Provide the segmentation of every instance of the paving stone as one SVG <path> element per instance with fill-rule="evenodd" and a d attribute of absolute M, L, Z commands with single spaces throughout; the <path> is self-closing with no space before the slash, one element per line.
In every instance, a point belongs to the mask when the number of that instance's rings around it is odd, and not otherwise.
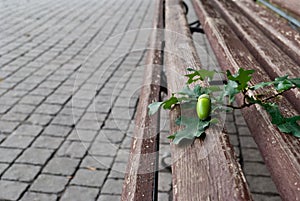
<path fill-rule="evenodd" d="M 129 127 L 130 122 L 129 120 L 117 119 L 107 119 L 105 122 L 105 124 L 103 128 L 104 129 L 121 130 L 122 132 L 126 132 L 128 127 Z"/>
<path fill-rule="evenodd" d="M 121 195 L 122 191 L 122 188 L 124 180 L 118 179 L 110 179 L 106 180 L 103 187 L 101 191 L 101 193 L 108 194 L 116 194 Z"/>
<path fill-rule="evenodd" d="M 251 192 L 266 193 L 277 193 L 277 190 L 273 182 L 270 177 L 266 177 L 250 176 L 246 176 L 246 179 L 251 189 Z"/>
<path fill-rule="evenodd" d="M 0 180 L 0 190 L 1 188 L 0 195 L 0 200 L 17 200 L 21 195 L 23 193 L 27 186 L 28 185 L 23 183 L 11 181 Z"/>
<path fill-rule="evenodd" d="M 242 148 L 242 153 L 244 161 L 255 162 L 263 162 L 262 156 L 261 156 L 260 152 L 256 149 L 252 149 Z"/>
<path fill-rule="evenodd" d="M 172 175 L 169 173 L 160 172 L 159 174 L 158 189 L 158 190 L 163 192 L 167 192 L 171 190 L 172 180 Z"/>
<path fill-rule="evenodd" d="M 245 148 L 258 148 L 253 138 L 252 137 L 240 136 L 240 142 L 242 147 Z"/>
<path fill-rule="evenodd" d="M 79 118 L 75 116 L 65 115 L 58 115 L 53 119 L 52 124 L 55 124 L 65 126 L 69 126 L 69 127 L 73 126 L 77 123 Z"/>
<path fill-rule="evenodd" d="M 111 130 L 104 129 L 100 130 L 98 135 L 96 139 L 96 141 L 102 142 L 106 142 L 108 141 L 112 143 L 117 144 L 122 142 L 124 137 L 125 137 L 125 133 L 119 130 Z"/>
<path fill-rule="evenodd" d="M 94 142 L 89 151 L 90 154 L 93 155 L 110 156 L 114 156 L 116 153 L 118 149 L 118 146 L 115 145 L 110 143 L 106 143 Z"/>
<path fill-rule="evenodd" d="M 115 160 L 116 162 L 120 162 L 127 163 L 129 158 L 130 152 L 130 150 L 126 149 L 119 149 L 116 156 Z"/>
<path fill-rule="evenodd" d="M 237 129 L 234 123 L 226 123 L 225 127 L 226 127 L 227 132 L 230 134 L 236 134 L 237 133 Z"/>
<path fill-rule="evenodd" d="M 34 182 L 31 187 L 30 190 L 39 192 L 52 193 L 58 193 L 63 191 L 69 179 L 66 177 L 50 175 L 47 175 L 41 174 Z"/>
<path fill-rule="evenodd" d="M 37 166 L 21 164 L 13 164 L 5 173 L 2 177 L 3 179 L 20 181 L 29 182 L 31 182 L 39 172 L 41 168 L 42 167 Z"/>
<path fill-rule="evenodd" d="M 247 175 L 260 176 L 270 176 L 270 174 L 265 165 L 266 164 L 260 163 L 248 162 L 244 162 L 243 167 L 244 171 Z"/>
<path fill-rule="evenodd" d="M 131 147 L 132 137 L 129 137 L 127 134 L 126 136 L 122 142 L 121 147 L 123 149 L 130 149 Z"/>
<path fill-rule="evenodd" d="M 33 164 L 38 165 L 42 165 L 49 159 L 53 152 L 53 150 L 40 149 L 36 148 L 30 148 L 26 150 L 25 150 L 23 154 L 18 158 L 17 162 L 22 163 Z"/>
<path fill-rule="evenodd" d="M 14 121 L 21 122 L 25 120 L 28 116 L 27 114 L 18 113 L 10 112 L 2 116 L 1 120 L 8 121 Z"/>
<path fill-rule="evenodd" d="M 43 103 L 43 104 L 38 107 L 35 112 L 38 113 L 43 114 L 56 115 L 59 111 L 61 109 L 61 105 L 56 105 Z"/>
<path fill-rule="evenodd" d="M 89 155 L 85 157 L 84 158 L 80 166 L 82 168 L 92 169 L 107 170 L 112 166 L 113 161 L 113 157 L 106 157 L 100 156 L 102 157 L 93 156 L 89 156 Z"/>
<path fill-rule="evenodd" d="M 242 125 L 246 126 L 247 125 L 242 115 L 235 115 L 235 121 L 237 125 Z"/>
<path fill-rule="evenodd" d="M 0 131 L 3 133 L 12 133 L 20 123 L 18 122 L 1 121 L 0 121 Z"/>
<path fill-rule="evenodd" d="M 169 194 L 167 193 L 158 192 L 158 200 L 161 201 L 168 201 L 169 199 Z"/>
<path fill-rule="evenodd" d="M 97 131 L 100 130 L 102 123 L 97 121 L 87 120 L 80 120 L 76 126 L 76 129 L 82 129 L 93 130 Z"/>
<path fill-rule="evenodd" d="M 43 136 L 39 136 L 32 145 L 32 147 L 42 148 L 51 149 L 57 149 L 61 144 L 64 140 L 64 138 L 59 137 Z"/>
<path fill-rule="evenodd" d="M 90 170 L 84 169 L 79 169 L 76 173 L 74 177 L 71 182 L 71 184 L 94 187 L 100 187 L 102 186 L 104 181 L 107 174 L 107 171 Z"/>
<path fill-rule="evenodd" d="M 110 178 L 123 179 L 124 179 L 127 165 L 126 163 L 115 162 L 112 167 L 111 170 L 111 171 L 108 177 Z"/>
<path fill-rule="evenodd" d="M 77 186 L 71 186 L 67 188 L 65 192 L 62 196 L 60 200 L 61 201 L 71 201 L 69 200 L 76 201 L 80 201 L 87 200 L 87 201 L 91 200 L 91 201 L 96 199 L 97 195 L 99 190 L 94 188 L 90 188 Z"/>
<path fill-rule="evenodd" d="M 14 161 L 22 151 L 23 150 L 18 149 L 2 148 L 0 146 L 0 162 L 5 162 L 10 163 Z"/>
<path fill-rule="evenodd" d="M 267 195 L 259 194 L 253 194 L 255 193 L 252 194 L 253 200 L 258 201 L 282 201 L 282 198 L 281 200 L 280 196 Z"/>
<path fill-rule="evenodd" d="M 119 195 L 100 195 L 99 199 L 96 201 L 114 201 L 122 199 L 121 198 L 121 196 Z"/>
<path fill-rule="evenodd" d="M 15 105 L 11 110 L 11 112 L 18 113 L 28 114 L 32 113 L 32 112 L 35 108 L 35 106 L 24 104 L 17 104 L 19 105 Z"/>
<path fill-rule="evenodd" d="M 89 145 L 89 144 L 81 142 L 75 141 L 66 141 L 60 148 L 57 153 L 58 156 L 61 156 L 75 158 L 82 158 L 86 153 L 88 149 Z"/>
<path fill-rule="evenodd" d="M 72 175 L 75 171 L 80 161 L 76 159 L 66 158 L 64 157 L 60 158 L 56 157 L 58 158 L 52 158 L 43 170 L 44 173 L 48 173 L 60 175 Z"/>
<path fill-rule="evenodd" d="M 18 148 L 27 148 L 31 143 L 34 139 L 34 137 L 30 136 L 22 136 L 13 134 L 9 136 L 8 136 L 5 141 L 1 144 L 1 147 L 5 147 Z"/>
<path fill-rule="evenodd" d="M 4 163 L 0 163 L 0 175 L 6 170 L 9 165 L 9 164 Z"/>
<path fill-rule="evenodd" d="M 23 135 L 34 136 L 38 136 L 41 132 L 43 129 L 44 128 L 38 125 L 22 124 L 24 125 L 19 126 L 14 132 L 15 135 Z"/>
<path fill-rule="evenodd" d="M 47 125 L 52 120 L 53 116 L 45 114 L 32 114 L 27 121 L 32 124 L 35 124 L 43 126 Z"/>
<path fill-rule="evenodd" d="M 54 194 L 37 193 L 33 192 L 26 192 L 25 194 L 20 201 L 55 201 L 57 200 L 57 196 Z"/>
<path fill-rule="evenodd" d="M 99 133 L 97 131 L 91 130 L 74 129 L 70 135 L 69 135 L 67 139 L 70 140 L 86 142 L 90 142 L 94 140 L 95 136 Z"/>
<path fill-rule="evenodd" d="M 44 135 L 48 135 L 52 136 L 63 137 L 67 136 L 72 129 L 71 127 L 56 125 L 50 124 L 52 125 L 47 126 L 43 133 L 41 134 Z"/>
<path fill-rule="evenodd" d="M 25 104 L 34 105 L 36 106 L 40 104 L 45 98 L 45 96 L 37 95 L 28 95 L 26 96 L 20 100 L 20 103 Z"/>
<path fill-rule="evenodd" d="M 239 126 L 238 129 L 239 135 L 251 136 L 250 129 L 249 131 L 248 127 L 244 126 Z"/>

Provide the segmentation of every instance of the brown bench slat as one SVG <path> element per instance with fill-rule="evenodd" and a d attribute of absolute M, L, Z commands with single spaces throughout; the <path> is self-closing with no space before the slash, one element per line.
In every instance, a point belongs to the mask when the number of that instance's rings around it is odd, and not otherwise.
<path fill-rule="evenodd" d="M 232 2 L 243 12 L 243 14 L 261 30 L 263 31 L 266 36 L 267 36 L 276 44 L 300 66 L 300 42 L 299 37 L 300 37 L 299 33 L 291 27 L 287 21 L 274 14 L 273 12 L 266 8 L 254 3 L 252 0 L 241 0 Z"/>
<path fill-rule="evenodd" d="M 296 18 L 300 19 L 300 2 L 297 0 L 283 0 L 285 1 L 279 0 L 270 0 L 271 3 L 273 3 L 279 7 L 280 7 L 284 9 L 289 13 L 290 13 L 296 17 Z"/>
<path fill-rule="evenodd" d="M 172 162 L 173 188 L 173 200 L 185 201 L 194 200 L 252 200 L 251 196 L 240 167 L 234 155 L 233 147 L 230 145 L 228 137 L 220 126 L 208 128 L 205 140 L 196 139 L 192 145 L 184 147 L 171 144 Z M 200 67 L 199 59 L 194 46 L 184 13 L 179 0 L 166 0 L 166 13 L 165 18 L 166 32 L 165 36 L 166 46 L 165 51 L 166 67 L 166 71 L 168 83 L 168 89 L 172 92 L 178 91 L 184 86 L 185 80 L 182 75 L 187 73 L 186 70 L 187 67 Z M 175 108 L 171 113 L 170 119 L 171 125 L 171 134 L 179 129 L 174 123 L 175 119 L 180 115 L 180 108 Z"/>
<path fill-rule="evenodd" d="M 260 150 L 273 179 L 283 200 L 295 200 L 300 199 L 300 176 L 299 172 L 300 168 L 300 140 L 292 136 L 281 133 L 272 125 L 266 112 L 260 106 L 254 106 L 242 110 L 244 116 L 254 138 Z M 221 16 L 215 9 L 212 1 L 202 0 L 193 0 L 195 10 L 203 26 L 209 40 L 220 64 L 224 70 L 228 69 L 235 72 L 241 67 L 248 69 L 254 69 L 257 71 L 253 78 L 253 84 L 263 81 L 268 81 L 270 80 L 266 73 L 244 45 L 235 34 L 228 24 L 219 16 Z M 288 101 L 283 98 L 283 106 L 285 106 L 285 114 L 287 115 L 296 114 L 296 112 Z M 242 103 L 241 97 L 238 97 L 238 103 Z"/>
<path fill-rule="evenodd" d="M 246 16 L 242 15 L 239 8 L 230 0 L 214 0 L 213 2 L 215 6 L 221 14 L 222 16 L 234 31 L 242 42 L 245 44 L 252 54 L 272 79 L 283 76 L 287 75 L 287 74 L 293 77 L 300 77 L 300 66 L 297 64 L 288 56 L 265 35 L 256 27 L 256 24 L 251 23 Z M 291 91 L 285 94 L 289 100 L 297 110 L 300 113 L 300 105 L 298 102 L 300 96 L 298 88 Z M 300 49 L 299 47 L 297 53 L 300 54 Z"/>
<path fill-rule="evenodd" d="M 128 201 L 155 200 L 157 195 L 155 191 L 157 185 L 155 176 L 158 165 L 158 160 L 157 156 L 159 137 L 159 114 L 155 114 L 149 117 L 147 108 L 150 103 L 157 101 L 159 101 L 162 66 L 162 34 L 158 29 L 163 27 L 163 10 L 162 12 L 163 5 L 161 0 L 157 0 L 156 7 L 156 11 L 153 26 L 155 29 L 151 35 L 146 64 L 144 72 L 144 80 L 137 109 L 135 127 L 132 141 L 130 157 L 127 165 L 127 169 L 123 186 L 122 197 L 122 201 Z"/>

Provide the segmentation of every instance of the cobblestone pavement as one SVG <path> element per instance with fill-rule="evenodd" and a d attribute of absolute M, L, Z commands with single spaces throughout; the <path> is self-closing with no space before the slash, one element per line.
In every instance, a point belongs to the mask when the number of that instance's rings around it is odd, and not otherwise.
<path fill-rule="evenodd" d="M 0 4 L 0 76 L 3 80 L 0 85 L 0 200 L 45 201 L 59 200 L 68 201 L 83 200 L 114 201 L 119 199 L 130 145 L 130 136 L 133 126 L 134 113 L 138 98 L 138 90 L 141 84 L 145 51 L 149 31 L 143 31 L 139 29 L 152 27 L 154 1 L 130 0 L 43 0 L 2 0 Z"/>

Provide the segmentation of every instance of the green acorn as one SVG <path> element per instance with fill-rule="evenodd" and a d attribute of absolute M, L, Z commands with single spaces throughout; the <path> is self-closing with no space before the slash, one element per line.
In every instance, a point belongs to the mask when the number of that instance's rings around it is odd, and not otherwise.
<path fill-rule="evenodd" d="M 201 94 L 203 95 L 199 96 L 196 108 L 197 114 L 200 120 L 204 120 L 208 118 L 211 112 L 211 100 L 208 94 Z"/>

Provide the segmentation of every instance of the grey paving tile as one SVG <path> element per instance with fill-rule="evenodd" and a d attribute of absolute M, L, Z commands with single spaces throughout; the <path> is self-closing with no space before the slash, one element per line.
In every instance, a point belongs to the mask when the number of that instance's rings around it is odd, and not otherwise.
<path fill-rule="evenodd" d="M 35 113 L 31 115 L 27 121 L 32 124 L 34 124 L 44 126 L 46 125 L 52 120 L 53 116 L 45 114 L 35 114 Z"/>
<path fill-rule="evenodd" d="M 89 155 L 85 157 L 84 158 L 80 166 L 82 168 L 92 169 L 107 170 L 110 168 L 111 168 L 113 161 L 113 157 L 106 157 L 100 156 L 102 157 L 96 156 L 89 156 Z"/>
<path fill-rule="evenodd" d="M 0 175 L 6 170 L 9 165 L 9 164 L 4 163 L 0 163 Z"/>
<path fill-rule="evenodd" d="M 27 165 L 23 164 L 13 164 L 5 173 L 2 177 L 3 179 L 20 181 L 29 182 L 31 182 L 39 172 L 41 168 L 40 166 Z"/>
<path fill-rule="evenodd" d="M 61 144 L 64 140 L 65 139 L 60 137 L 44 136 L 39 136 L 32 145 L 32 147 L 42 148 L 51 149 L 57 149 Z"/>
<path fill-rule="evenodd" d="M 56 125 L 50 124 L 52 125 L 47 126 L 43 133 L 41 134 L 44 135 L 48 135 L 52 136 L 63 137 L 67 136 L 72 129 L 71 127 L 65 126 Z"/>
<path fill-rule="evenodd" d="M 254 200 L 257 201 L 282 201 L 282 200 L 278 194 L 277 196 L 271 195 L 256 194 L 252 194 Z"/>
<path fill-rule="evenodd" d="M 18 122 L 1 121 L 0 121 L 0 131 L 3 133 L 12 133 L 20 123 Z"/>
<path fill-rule="evenodd" d="M 100 195 L 100 196 L 97 201 L 114 201 L 122 199 L 121 198 L 121 196 L 119 195 Z"/>
<path fill-rule="evenodd" d="M 27 114 L 18 113 L 12 112 L 8 112 L 7 114 L 3 115 L 1 119 L 5 121 L 14 121 L 21 122 L 25 120 L 28 116 Z"/>
<path fill-rule="evenodd" d="M 19 155 L 21 154 L 22 150 L 20 149 L 14 149 L 4 148 L 0 148 L 0 162 L 4 162 L 9 163 L 13 162 L 18 156 Z"/>
<path fill-rule="evenodd" d="M 68 187 L 62 196 L 60 200 L 61 201 L 71 201 L 69 200 L 76 201 L 91 200 L 91 201 L 96 199 L 97 195 L 99 190 L 95 188 L 90 188 L 78 186 L 72 186 Z"/>
<path fill-rule="evenodd" d="M 29 114 L 33 112 L 33 109 L 34 111 L 36 107 L 32 105 L 22 104 L 18 104 L 14 106 L 11 110 L 11 112 L 18 113 Z"/>
<path fill-rule="evenodd" d="M 18 148 L 27 148 L 31 143 L 34 139 L 34 137 L 30 136 L 22 136 L 13 134 L 9 136 L 8 136 L 4 142 L 2 144 L 1 142 L 1 147 L 5 147 Z"/>
<path fill-rule="evenodd" d="M 272 193 L 277 194 L 277 190 L 275 186 L 270 177 L 266 177 L 252 176 L 246 176 L 246 179 L 248 183 L 250 186 L 251 192 L 264 193 Z"/>
<path fill-rule="evenodd" d="M 38 193 L 32 192 L 26 192 L 24 196 L 22 197 L 20 201 L 56 201 L 57 199 L 57 195 L 53 194 Z"/>
<path fill-rule="evenodd" d="M 101 191 L 101 193 L 108 194 L 121 195 L 122 191 L 122 188 L 124 180 L 120 179 L 109 179 L 107 180 L 106 180 L 103 187 Z"/>
<path fill-rule="evenodd" d="M 75 158 L 82 158 L 86 153 L 88 149 L 89 145 L 89 144 L 83 142 L 73 141 L 66 141 L 60 148 L 57 153 L 58 156 L 61 156 Z"/>
<path fill-rule="evenodd" d="M 249 175 L 258 176 L 270 176 L 270 174 L 265 165 L 266 164 L 261 163 L 249 162 L 245 162 L 243 166 L 243 171 L 244 169 L 245 174 Z"/>
<path fill-rule="evenodd" d="M 125 137 L 125 133 L 123 131 L 117 130 L 101 129 L 99 132 L 98 137 L 97 135 L 96 141 L 102 142 L 106 142 L 109 141 L 109 142 L 117 144 L 122 142 L 124 137 Z"/>
<path fill-rule="evenodd" d="M 44 149 L 32 148 L 28 148 L 28 149 L 24 151 L 22 155 L 18 158 L 17 162 L 21 163 L 32 164 L 38 165 L 42 165 L 49 159 L 53 152 L 53 150 Z"/>
<path fill-rule="evenodd" d="M 116 153 L 118 149 L 118 146 L 114 144 L 110 143 L 105 143 L 95 142 L 95 144 L 94 142 L 89 150 L 89 154 L 93 155 L 110 156 L 114 156 Z"/>
<path fill-rule="evenodd" d="M 43 129 L 44 128 L 38 125 L 23 124 L 17 128 L 14 132 L 15 135 L 23 135 L 34 136 L 38 136 L 41 132 Z"/>
<path fill-rule="evenodd" d="M 28 185 L 23 183 L 11 181 L 0 180 L 0 190 L 1 188 L 0 195 L 0 200 L 17 200 L 21 195 L 23 193 L 27 186 Z"/>
<path fill-rule="evenodd" d="M 90 170 L 86 169 L 79 169 L 76 173 L 74 177 L 71 182 L 71 184 L 74 184 L 84 186 L 96 187 L 100 187 L 102 186 L 107 174 L 107 171 Z"/>
<path fill-rule="evenodd" d="M 44 103 L 38 107 L 35 112 L 38 113 L 43 114 L 56 115 L 59 111 L 61 108 L 61 106 L 60 105 L 56 105 Z"/>
<path fill-rule="evenodd" d="M 47 173 L 61 175 L 72 175 L 75 171 L 80 161 L 76 159 L 73 159 L 64 157 L 58 158 L 58 157 L 56 158 L 52 158 L 43 170 L 44 173 Z"/>
<path fill-rule="evenodd" d="M 58 193 L 63 191 L 69 179 L 66 177 L 61 176 L 47 175 L 41 174 L 34 182 L 30 188 L 30 190 L 39 192 L 52 193 Z"/>
<path fill-rule="evenodd" d="M 98 132 L 93 130 L 74 129 L 70 135 L 69 135 L 67 139 L 70 140 L 86 142 L 92 142 L 97 134 L 98 134 Z"/>

